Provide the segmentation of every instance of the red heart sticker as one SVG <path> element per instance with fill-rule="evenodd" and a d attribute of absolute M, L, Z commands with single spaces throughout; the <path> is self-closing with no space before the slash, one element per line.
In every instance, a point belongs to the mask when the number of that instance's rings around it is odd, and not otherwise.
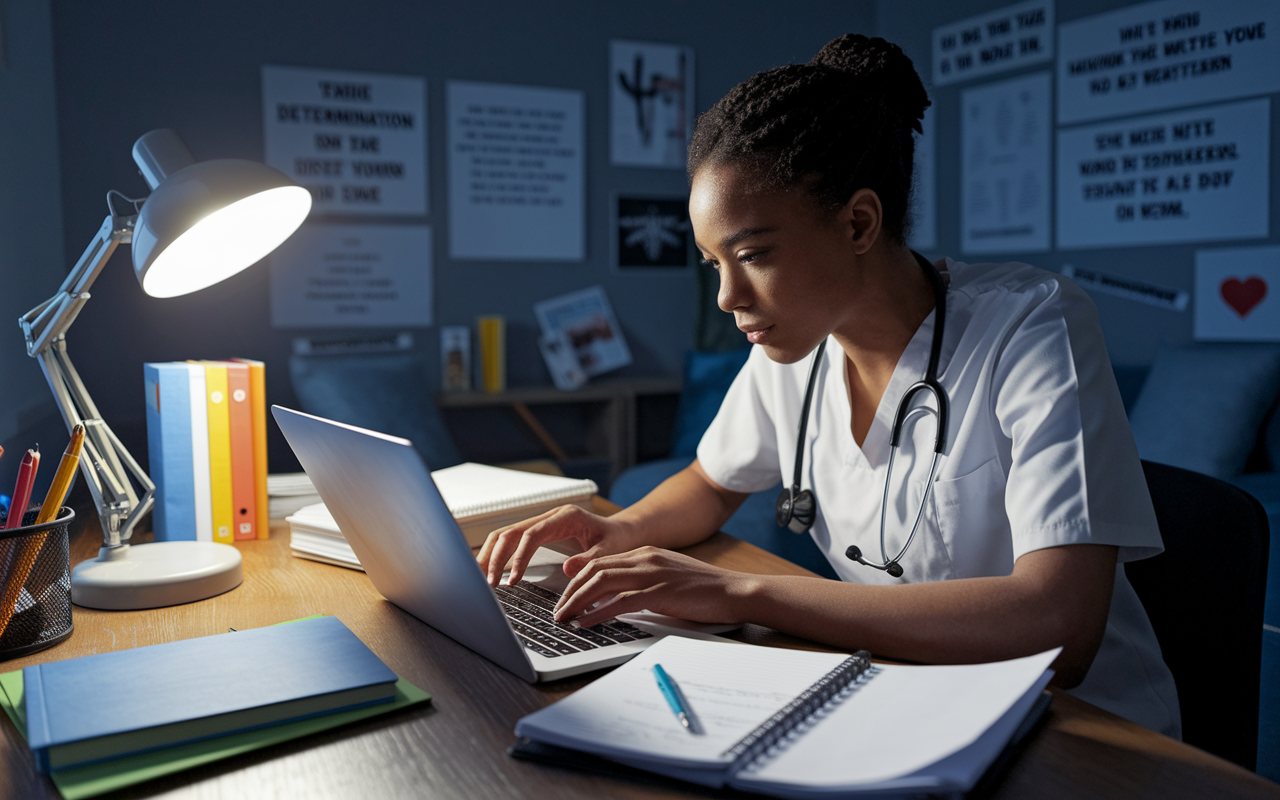
<path fill-rule="evenodd" d="M 1220 287 L 1221 296 L 1230 307 L 1243 319 L 1267 296 L 1267 284 L 1263 279 L 1257 276 L 1249 276 L 1246 280 L 1242 281 L 1234 277 L 1229 278 L 1222 283 Z"/>

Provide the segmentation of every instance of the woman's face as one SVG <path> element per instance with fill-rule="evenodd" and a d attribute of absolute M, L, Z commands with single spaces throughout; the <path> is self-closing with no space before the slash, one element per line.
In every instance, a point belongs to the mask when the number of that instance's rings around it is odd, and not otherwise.
<path fill-rule="evenodd" d="M 728 165 L 706 166 L 696 173 L 691 186 L 690 217 L 701 256 L 720 273 L 718 306 L 734 314 L 737 326 L 775 362 L 794 363 L 812 351 L 822 339 L 846 321 L 853 310 L 850 300 L 857 296 L 859 239 L 850 213 L 825 211 L 801 188 L 778 190 L 759 189 L 748 173 Z"/>

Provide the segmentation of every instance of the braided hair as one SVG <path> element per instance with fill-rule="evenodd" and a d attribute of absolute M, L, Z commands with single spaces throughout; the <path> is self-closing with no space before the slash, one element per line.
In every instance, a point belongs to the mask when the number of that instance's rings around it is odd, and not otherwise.
<path fill-rule="evenodd" d="M 803 185 L 824 209 L 834 211 L 844 206 L 856 191 L 865 187 L 877 193 L 883 207 L 883 230 L 896 243 L 905 244 L 912 183 L 914 142 L 911 131 L 922 133 L 921 119 L 930 101 L 911 61 L 898 46 L 878 38 L 848 33 L 826 44 L 809 63 L 788 65 L 762 72 L 738 85 L 698 118 L 689 148 L 688 171 L 690 181 L 702 166 L 728 164 L 743 167 L 770 189 Z"/>

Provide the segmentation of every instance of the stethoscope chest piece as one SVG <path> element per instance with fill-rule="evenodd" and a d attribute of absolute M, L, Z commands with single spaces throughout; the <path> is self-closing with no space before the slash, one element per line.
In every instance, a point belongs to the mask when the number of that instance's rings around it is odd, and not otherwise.
<path fill-rule="evenodd" d="M 779 527 L 786 527 L 794 533 L 801 534 L 808 532 L 816 519 L 816 502 L 812 491 L 806 490 L 799 491 L 797 485 L 781 490 L 775 505 L 775 518 Z"/>

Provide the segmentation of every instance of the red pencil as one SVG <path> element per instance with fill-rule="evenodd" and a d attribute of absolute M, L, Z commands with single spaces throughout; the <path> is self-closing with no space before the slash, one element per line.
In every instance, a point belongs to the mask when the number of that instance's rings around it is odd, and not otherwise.
<path fill-rule="evenodd" d="M 29 504 L 40 459 L 40 455 L 37 449 L 29 449 L 23 459 L 19 471 L 13 497 L 10 504 L 5 530 L 20 527 L 27 508 Z"/>

